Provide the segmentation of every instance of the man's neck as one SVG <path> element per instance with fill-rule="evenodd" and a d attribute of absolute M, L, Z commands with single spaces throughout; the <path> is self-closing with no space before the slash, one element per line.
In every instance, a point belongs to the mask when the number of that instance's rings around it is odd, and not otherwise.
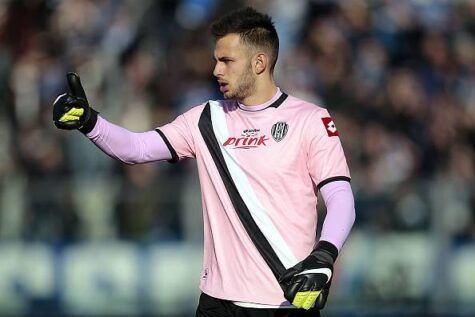
<path fill-rule="evenodd" d="M 256 82 L 256 91 L 253 95 L 248 96 L 242 100 L 238 100 L 240 103 L 246 106 L 250 107 L 262 104 L 274 97 L 277 92 L 278 88 L 273 81 L 265 84 L 258 85 Z"/>

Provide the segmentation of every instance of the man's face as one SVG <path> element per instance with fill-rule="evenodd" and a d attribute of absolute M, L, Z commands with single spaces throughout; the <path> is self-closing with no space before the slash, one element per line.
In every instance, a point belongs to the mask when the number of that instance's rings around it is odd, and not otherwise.
<path fill-rule="evenodd" d="M 226 99 L 233 99 L 241 101 L 254 93 L 255 87 L 256 76 L 253 72 L 251 65 L 251 55 L 250 50 L 246 45 L 242 43 L 238 34 L 229 34 L 217 40 L 214 55 L 216 62 L 213 74 L 217 78 L 221 91 Z"/>

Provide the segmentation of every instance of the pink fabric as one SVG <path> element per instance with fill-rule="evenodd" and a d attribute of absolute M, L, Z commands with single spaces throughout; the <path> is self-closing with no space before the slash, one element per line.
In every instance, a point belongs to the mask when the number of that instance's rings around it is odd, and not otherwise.
<path fill-rule="evenodd" d="M 216 136 L 223 156 L 229 158 L 228 169 L 236 171 L 244 180 L 240 196 L 249 198 L 252 203 L 262 209 L 274 228 L 277 235 L 289 249 L 292 266 L 310 254 L 316 242 L 316 233 L 317 216 L 315 207 L 317 203 L 316 186 L 331 177 L 350 177 L 340 140 L 327 110 L 289 95 L 278 108 L 270 107 L 256 111 L 245 111 L 233 101 L 210 102 L 213 130 L 222 129 Z M 202 191 L 202 204 L 204 217 L 204 252 L 202 277 L 200 287 L 206 294 L 219 298 L 236 301 L 275 305 L 286 304 L 282 291 L 270 269 L 254 245 L 242 224 L 233 205 L 199 128 L 198 124 L 206 103 L 192 109 L 160 128 L 180 158 L 196 158 Z M 277 123 L 286 123 L 288 128 L 286 135 L 280 139 L 270 132 Z M 339 233 L 334 237 L 328 234 L 324 235 L 338 244 L 344 236 Z M 331 198 L 331 216 L 334 209 Z M 332 231 L 331 226 L 326 225 L 326 230 Z M 335 221 L 330 215 L 329 224 Z"/>
<path fill-rule="evenodd" d="M 334 181 L 323 186 L 320 190 L 327 209 L 326 217 L 324 221 L 320 240 L 324 240 L 332 243 L 340 250 L 348 236 L 355 220 L 354 198 L 349 181 Z"/>
<path fill-rule="evenodd" d="M 132 164 L 143 163 L 152 161 L 169 160 L 172 158 L 170 152 L 161 136 L 155 131 L 151 131 L 140 133 L 135 133 L 113 124 L 99 116 L 97 122 L 93 130 L 87 134 L 87 137 L 106 154 L 127 164 Z"/>

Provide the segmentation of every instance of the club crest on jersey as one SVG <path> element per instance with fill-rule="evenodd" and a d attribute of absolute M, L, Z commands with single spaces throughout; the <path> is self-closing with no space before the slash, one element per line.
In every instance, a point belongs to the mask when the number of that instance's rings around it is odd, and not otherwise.
<path fill-rule="evenodd" d="M 271 129 L 271 133 L 273 138 L 276 142 L 280 142 L 286 135 L 288 130 L 288 124 L 285 122 L 278 122 L 274 124 Z"/>
<path fill-rule="evenodd" d="M 324 117 L 322 118 L 321 118 L 326 130 L 329 137 L 335 136 L 339 136 L 338 130 L 337 130 L 336 126 L 331 118 L 332 117 Z"/>

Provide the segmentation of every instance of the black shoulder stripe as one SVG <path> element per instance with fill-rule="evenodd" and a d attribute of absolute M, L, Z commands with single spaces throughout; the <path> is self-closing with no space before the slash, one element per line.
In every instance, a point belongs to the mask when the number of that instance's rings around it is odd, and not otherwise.
<path fill-rule="evenodd" d="M 154 130 L 161 136 L 170 152 L 172 156 L 172 160 L 168 160 L 168 162 L 173 163 L 175 163 L 179 161 L 179 157 L 175 150 L 169 141 L 161 130 L 157 128 L 157 129 Z"/>
<path fill-rule="evenodd" d="M 335 177 L 331 177 L 324 180 L 320 182 L 317 186 L 318 190 L 319 189 L 325 185 L 331 182 L 338 181 L 346 181 L 350 182 L 352 180 L 348 177 L 344 176 L 337 176 Z"/>
<path fill-rule="evenodd" d="M 211 116 L 210 104 L 208 103 L 204 108 L 198 123 L 199 129 L 225 186 L 226 190 L 237 213 L 239 218 L 255 246 L 272 271 L 277 280 L 285 272 L 285 268 L 272 247 L 254 220 L 249 210 L 241 196 L 233 180 L 225 161 L 218 141 L 214 133 Z"/>

